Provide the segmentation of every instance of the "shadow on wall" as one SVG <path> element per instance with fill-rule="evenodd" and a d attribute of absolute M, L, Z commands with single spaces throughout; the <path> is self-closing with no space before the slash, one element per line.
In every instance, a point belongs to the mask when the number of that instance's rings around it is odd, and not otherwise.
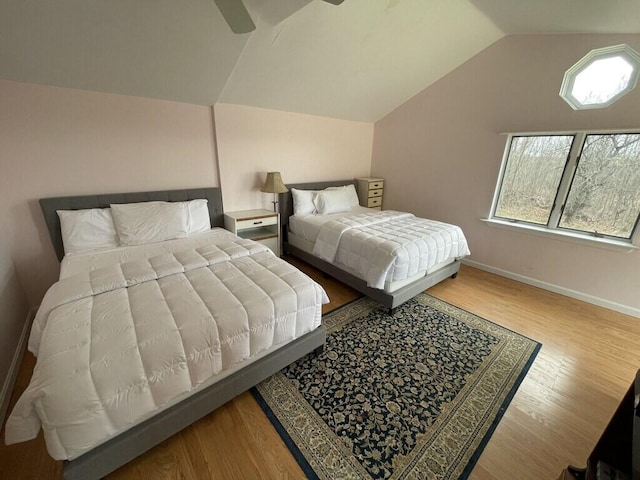
<path fill-rule="evenodd" d="M 10 244 L 15 247 L 11 253 L 18 252 L 13 260 L 21 273 L 20 278 L 28 301 L 33 307 L 39 303 L 47 290 L 58 278 L 60 264 L 57 259 L 38 200 L 29 200 L 21 204 L 17 204 L 8 213 L 10 218 L 9 225 L 19 225 L 23 228 L 15 228 Z M 28 244 L 34 248 L 26 249 L 19 248 L 24 243 L 18 235 L 31 235 Z M 30 223 L 27 233 L 25 226 Z"/>
<path fill-rule="evenodd" d="M 13 262 L 6 248 L 7 242 L 0 242 L 0 329 L 1 333 L 0 338 L 0 379 L 3 379 L 0 392 L 0 420 L 4 418 L 12 390 L 15 377 L 10 369 L 14 360 L 21 352 L 18 351 L 20 338 L 24 330 L 29 327 L 25 325 L 29 308 L 25 292 L 19 279 Z"/>

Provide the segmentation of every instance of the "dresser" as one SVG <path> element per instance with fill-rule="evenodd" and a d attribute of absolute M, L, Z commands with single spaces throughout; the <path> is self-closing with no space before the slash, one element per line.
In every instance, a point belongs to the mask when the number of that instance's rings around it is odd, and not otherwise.
<path fill-rule="evenodd" d="M 271 249 L 278 256 L 280 256 L 280 225 L 279 214 L 269 210 L 263 209 L 232 212 L 228 212 L 224 214 L 224 224 L 226 229 L 242 238 L 249 239 L 259 242 Z"/>
<path fill-rule="evenodd" d="M 384 180 L 380 178 L 366 177 L 359 177 L 361 178 L 356 178 L 359 201 L 360 205 L 366 207 L 381 210 L 382 208 Z"/>

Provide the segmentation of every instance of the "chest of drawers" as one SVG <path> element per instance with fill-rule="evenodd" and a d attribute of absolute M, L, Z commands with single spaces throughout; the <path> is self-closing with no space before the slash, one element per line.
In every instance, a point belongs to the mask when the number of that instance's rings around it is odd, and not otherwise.
<path fill-rule="evenodd" d="M 381 210 L 382 208 L 383 198 L 384 180 L 380 178 L 366 177 L 356 178 L 358 185 L 358 194 L 360 205 L 366 207 Z"/>

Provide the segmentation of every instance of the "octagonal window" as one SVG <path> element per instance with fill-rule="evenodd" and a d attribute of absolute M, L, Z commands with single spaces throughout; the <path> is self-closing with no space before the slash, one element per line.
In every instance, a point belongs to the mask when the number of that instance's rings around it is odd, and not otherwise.
<path fill-rule="evenodd" d="M 632 90 L 636 85 L 638 79 L 640 67 L 640 55 L 625 44 L 593 50 L 584 57 L 567 71 L 564 76 L 560 92 L 560 96 L 574 109 L 584 109 L 603 108 L 607 107 Z"/>

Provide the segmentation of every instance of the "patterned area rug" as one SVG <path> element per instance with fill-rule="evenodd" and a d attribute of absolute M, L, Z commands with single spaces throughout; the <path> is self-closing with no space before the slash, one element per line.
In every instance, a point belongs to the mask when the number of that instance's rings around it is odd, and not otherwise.
<path fill-rule="evenodd" d="M 422 294 L 397 309 L 393 315 L 370 299 L 360 299 L 322 318 L 329 333 L 323 354 L 309 354 L 251 390 L 309 478 L 332 479 L 406 478 L 433 479 L 467 478 L 542 345 L 527 338 L 426 294 Z"/>

